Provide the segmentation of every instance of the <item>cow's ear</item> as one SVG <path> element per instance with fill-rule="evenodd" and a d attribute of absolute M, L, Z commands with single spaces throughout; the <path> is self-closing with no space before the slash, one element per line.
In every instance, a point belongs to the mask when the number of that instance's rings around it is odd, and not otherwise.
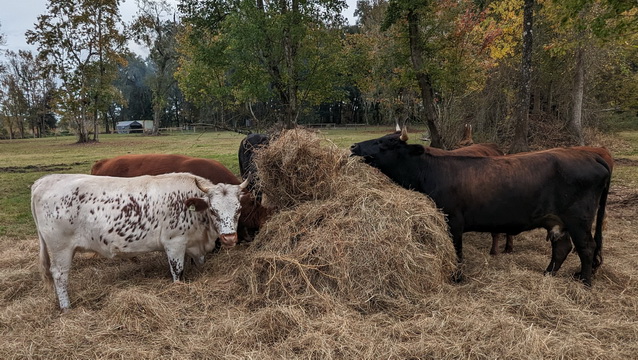
<path fill-rule="evenodd" d="M 410 155 L 415 156 L 419 156 L 425 153 L 425 147 L 421 145 L 415 144 L 411 145 L 409 145 L 409 151 Z"/>
<path fill-rule="evenodd" d="M 199 212 L 204 211 L 208 209 L 208 204 L 204 199 L 200 198 L 190 198 L 184 201 L 187 208 L 191 211 L 195 211 Z"/>

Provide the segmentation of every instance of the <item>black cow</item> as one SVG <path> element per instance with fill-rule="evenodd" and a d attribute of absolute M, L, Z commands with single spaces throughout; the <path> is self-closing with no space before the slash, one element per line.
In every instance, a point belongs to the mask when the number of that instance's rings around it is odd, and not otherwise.
<path fill-rule="evenodd" d="M 268 135 L 260 134 L 250 134 L 241 141 L 238 153 L 238 158 L 241 177 L 245 180 L 249 179 L 248 189 L 255 195 L 257 201 L 261 203 L 262 197 L 262 192 L 256 189 L 257 178 L 256 169 L 253 158 L 255 150 L 263 146 L 268 146 L 270 139 Z"/>
<path fill-rule="evenodd" d="M 552 274 L 558 271 L 571 249 L 570 236 L 581 261 L 581 271 L 575 276 L 590 286 L 592 274 L 602 263 L 602 225 L 610 182 L 611 172 L 607 163 L 598 153 L 576 149 L 556 149 L 505 156 L 485 157 L 475 157 L 432 155 L 427 153 L 422 145 L 408 144 L 405 130 L 355 144 L 351 148 L 352 155 L 362 156 L 365 162 L 379 169 L 400 185 L 429 195 L 448 217 L 450 229 L 459 263 L 462 261 L 462 233 L 471 231 L 515 234 L 537 228 L 546 228 L 552 241 L 552 258 L 545 272 Z M 593 220 L 596 219 L 596 230 L 594 238 L 591 233 Z M 456 272 L 456 280 L 460 280 L 460 273 Z"/>

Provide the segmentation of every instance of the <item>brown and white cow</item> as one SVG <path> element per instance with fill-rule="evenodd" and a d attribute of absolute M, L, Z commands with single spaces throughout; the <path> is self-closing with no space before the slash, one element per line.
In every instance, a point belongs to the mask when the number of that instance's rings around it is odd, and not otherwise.
<path fill-rule="evenodd" d="M 61 310 L 69 309 L 68 278 L 73 256 L 76 251 L 90 251 L 111 258 L 163 250 L 167 255 L 173 280 L 177 282 L 183 278 L 184 260 L 186 254 L 198 264 L 203 263 L 206 254 L 212 250 L 218 237 L 224 246 L 231 247 L 237 243 L 237 223 L 241 206 L 239 201 L 247 182 L 238 185 L 224 184 L 213 184 L 204 178 L 187 173 L 175 173 L 163 175 L 123 178 L 74 174 L 57 174 L 44 176 L 33 183 L 31 191 L 31 210 L 37 229 L 40 245 L 40 263 L 43 276 L 48 282 L 53 281 Z"/>
<path fill-rule="evenodd" d="M 597 153 L 580 149 L 555 149 L 537 152 L 492 157 L 436 156 L 427 153 L 422 145 L 407 144 L 407 133 L 403 131 L 355 144 L 350 148 L 353 155 L 362 157 L 366 163 L 377 168 L 400 185 L 429 195 L 448 217 L 448 222 L 459 263 L 463 260 L 462 243 L 462 233 L 472 231 L 514 234 L 537 228 L 544 228 L 550 232 L 552 241 L 552 257 L 545 273 L 553 274 L 558 271 L 571 249 L 570 236 L 581 261 L 581 270 L 576 276 L 587 285 L 591 285 L 592 274 L 602 263 L 602 225 L 612 172 L 607 162 Z M 593 238 L 591 232 L 594 219 L 596 223 L 596 230 Z M 460 279 L 460 271 L 454 277 Z"/>
<path fill-rule="evenodd" d="M 175 154 L 135 154 L 120 156 L 108 159 L 99 160 L 93 166 L 91 170 L 92 175 L 124 177 L 131 177 L 143 175 L 156 175 L 174 172 L 186 172 L 206 178 L 214 184 L 220 183 L 237 184 L 242 183 L 232 172 L 219 162 L 213 159 L 198 158 Z M 262 206 L 250 192 L 242 198 L 242 206 L 238 230 L 240 242 L 250 241 L 271 214 L 270 210 Z"/>

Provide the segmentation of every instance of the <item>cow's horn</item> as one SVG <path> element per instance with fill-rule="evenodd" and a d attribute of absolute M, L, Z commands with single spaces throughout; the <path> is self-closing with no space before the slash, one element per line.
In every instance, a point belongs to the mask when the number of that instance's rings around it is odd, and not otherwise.
<path fill-rule="evenodd" d="M 406 128 L 404 127 L 401 131 L 400 140 L 406 142 L 408 140 L 408 136 Z"/>
<path fill-rule="evenodd" d="M 239 186 L 241 190 L 245 189 L 247 186 L 249 182 L 250 176 L 244 180 Z"/>
<path fill-rule="evenodd" d="M 401 129 L 401 128 L 397 120 L 396 124 L 396 128 L 395 128 L 397 132 L 402 130 Z"/>
<path fill-rule="evenodd" d="M 202 192 L 207 193 L 209 192 L 210 188 L 202 186 L 200 183 L 198 178 L 195 178 L 195 183 L 196 185 Z"/>

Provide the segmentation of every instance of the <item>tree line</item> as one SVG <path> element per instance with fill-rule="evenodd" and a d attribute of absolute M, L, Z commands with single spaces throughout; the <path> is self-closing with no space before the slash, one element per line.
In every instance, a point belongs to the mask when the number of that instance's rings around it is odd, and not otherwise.
<path fill-rule="evenodd" d="M 608 114 L 625 111 L 635 117 L 638 103 L 638 3 L 628 0 L 358 0 L 355 25 L 348 25 L 342 15 L 346 0 L 216 0 L 212 1 L 180 0 L 175 9 L 165 1 L 138 0 L 138 11 L 131 23 L 123 23 L 119 11 L 120 0 L 48 0 L 47 10 L 25 35 L 28 42 L 37 46 L 37 52 L 5 52 L 6 61 L 0 69 L 0 136 L 4 138 L 43 136 L 62 128 L 76 134 L 79 142 L 98 141 L 100 133 L 114 131 L 117 121 L 153 120 L 153 134 L 158 134 L 161 128 L 202 124 L 235 129 L 250 126 L 257 130 L 276 125 L 288 128 L 301 124 L 323 123 L 408 124 L 424 127 L 433 146 L 451 148 L 459 139 L 462 125 L 471 123 L 481 140 L 508 145 L 511 152 L 526 151 L 531 144 L 549 138 L 564 145 L 584 143 L 583 128 L 600 126 Z M 144 57 L 129 50 L 132 41 L 144 49 Z"/>

